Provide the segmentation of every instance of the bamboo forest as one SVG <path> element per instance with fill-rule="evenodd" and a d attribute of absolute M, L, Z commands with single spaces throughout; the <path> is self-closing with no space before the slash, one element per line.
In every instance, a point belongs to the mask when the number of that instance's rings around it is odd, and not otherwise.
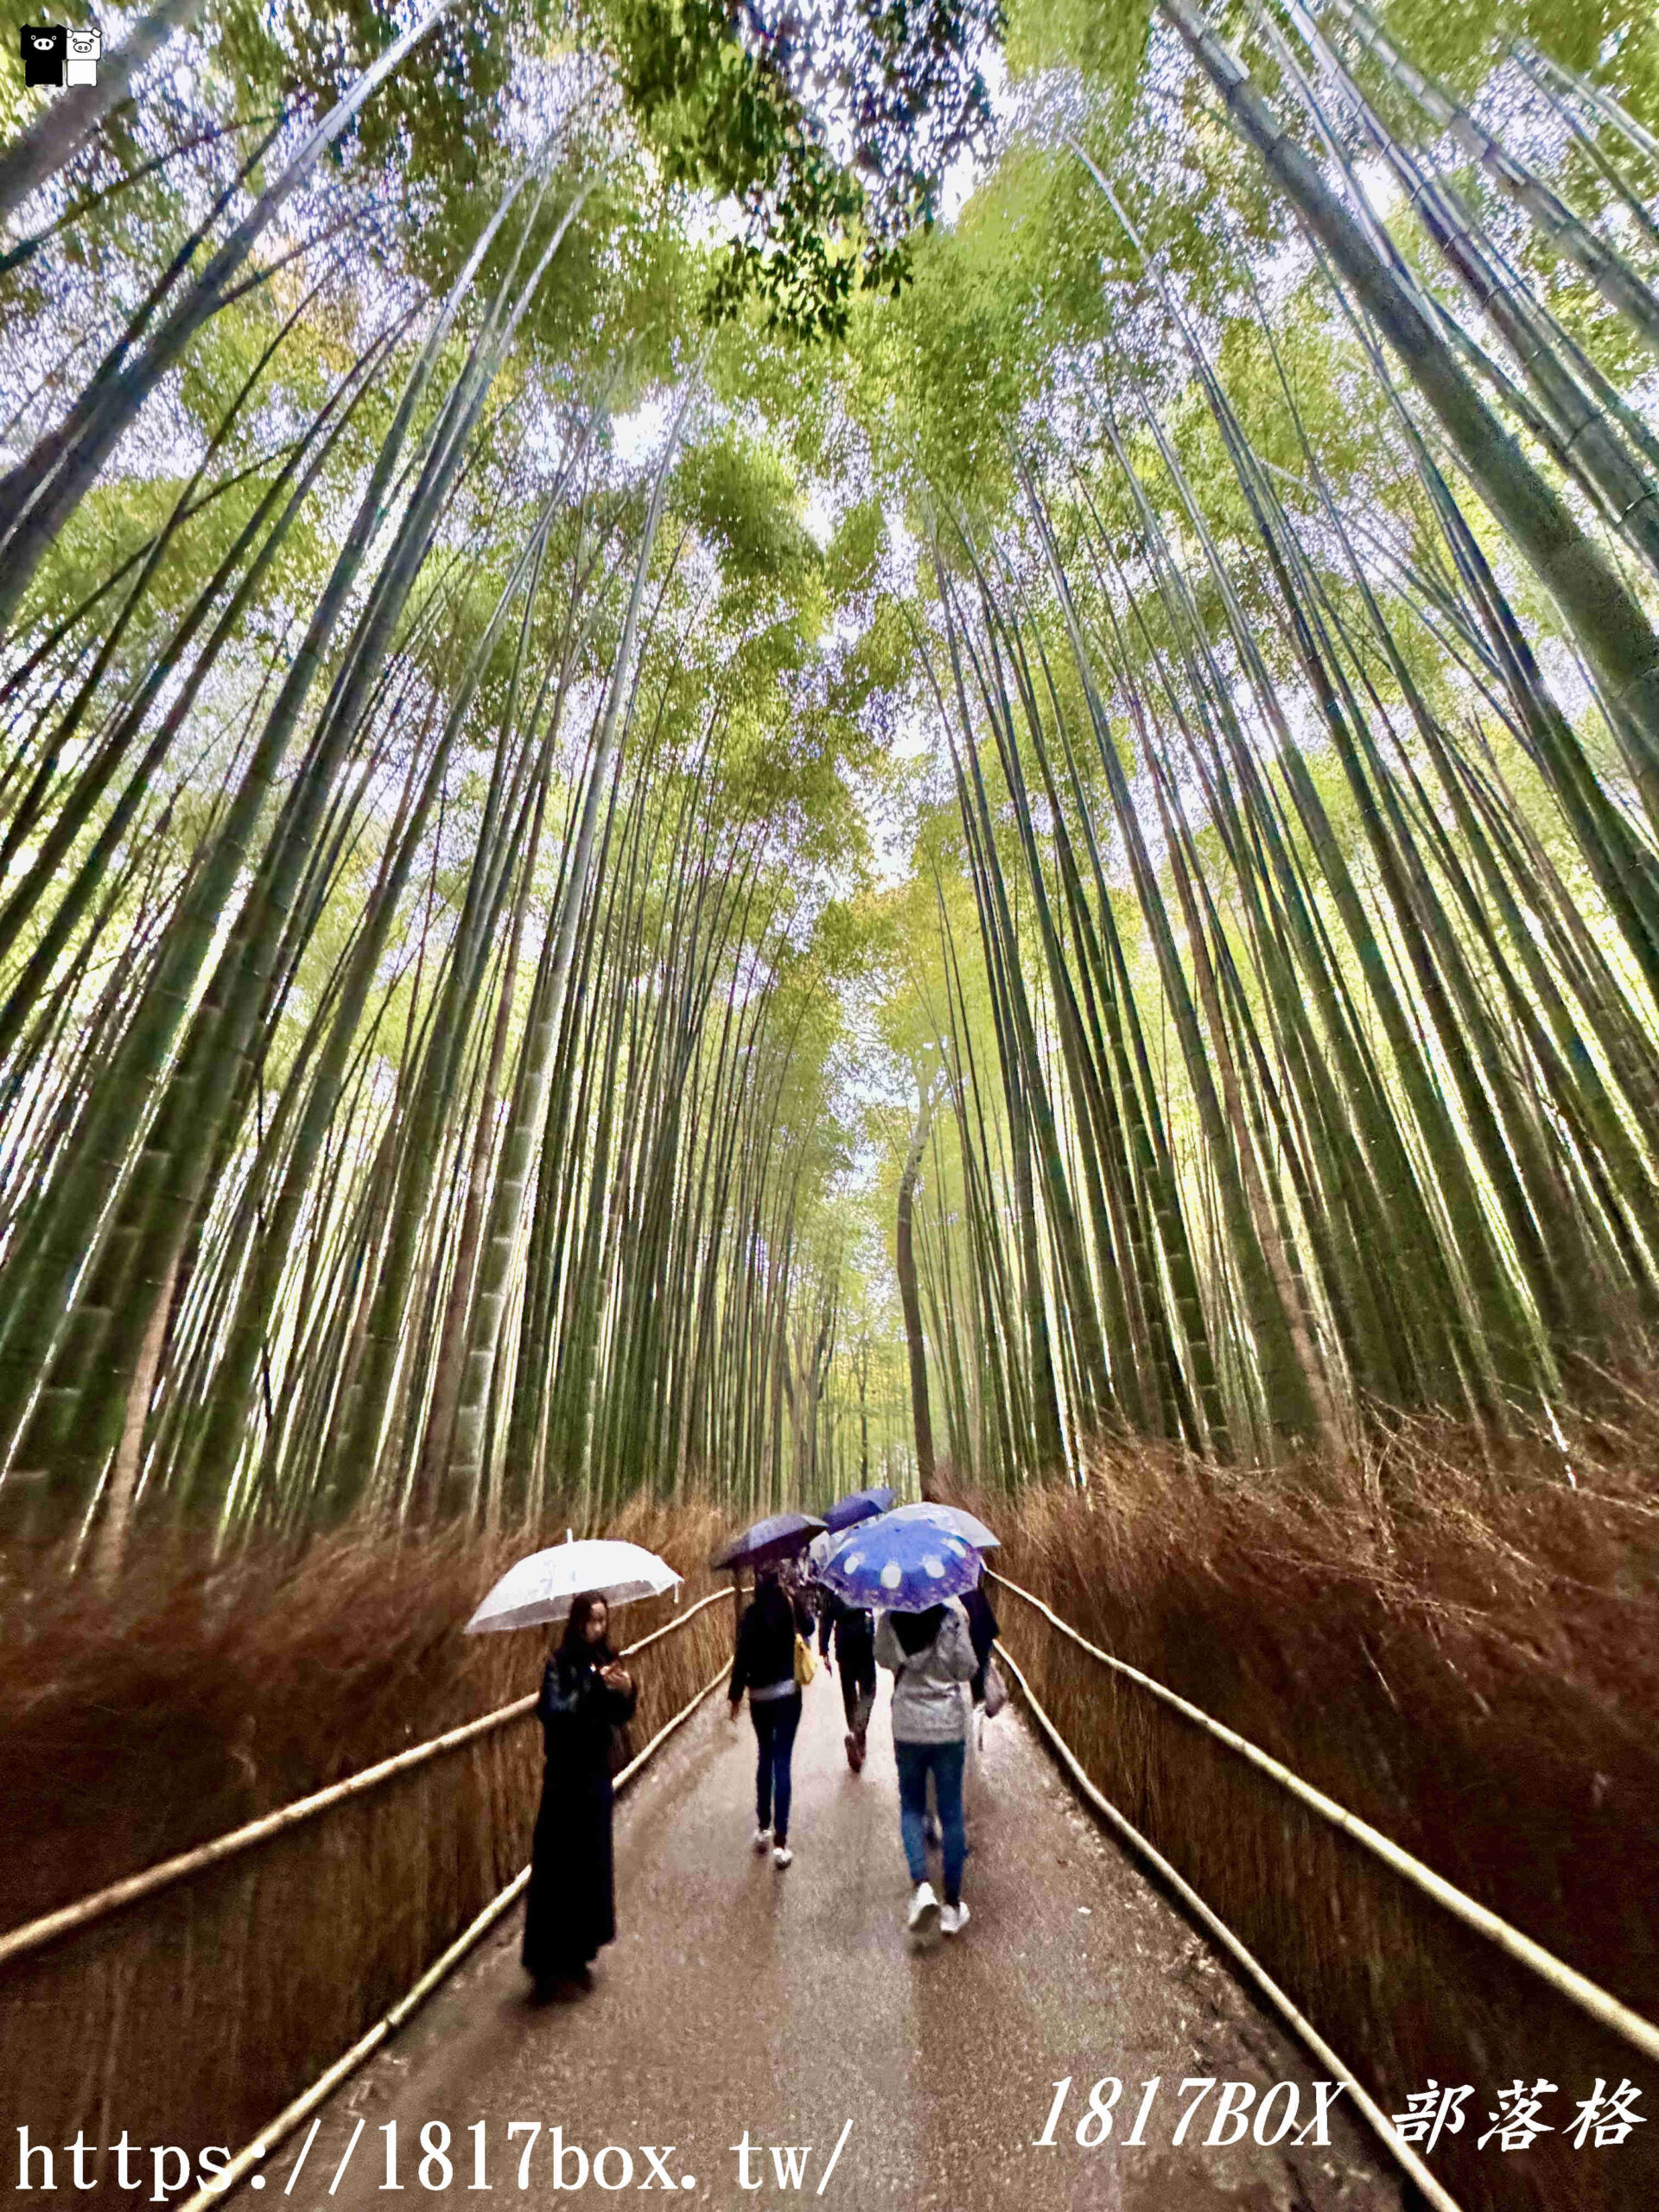
<path fill-rule="evenodd" d="M 218 0 L 146 16 L 84 114 L 10 84 L 3 349 L 0 1411 L 3 1525 L 111 1572 L 137 1519 L 248 1533 L 377 1519 L 504 1528 L 573 1496 L 590 1512 L 698 1485 L 754 1508 L 882 1474 L 1016 1490 L 1144 1442 L 1212 1465 L 1358 1464 L 1399 1423 L 1445 1418 L 1488 1446 L 1619 1412 L 1659 1322 L 1659 31 L 1635 0 L 1475 7 L 947 5 L 785 12 L 643 0 L 270 10 Z"/>
<path fill-rule="evenodd" d="M 497 2094 L 580 2131 L 720 2128 L 848 2144 L 841 2206 L 1646 2212 L 1659 2196 L 1659 22 L 1651 0 L 132 0 L 15 3 L 0 57 L 0 2160 L 143 2140 L 185 2171 L 146 2201 L 206 2212 L 280 2139 L 384 2108 L 387 2189 L 444 2021 L 458 2066 L 431 2094 L 502 2185 Z M 546 1858 L 563 1667 L 610 1700 L 588 1804 L 601 1973 L 583 2014 L 492 2004 L 484 1941 Z M 832 1550 L 759 1585 L 855 1504 L 890 1547 L 944 1528 L 956 1550 L 836 1597 L 893 1677 L 815 1689 L 810 1644 L 743 1679 L 785 1592 L 829 1662 Z M 1235 2089 L 1264 2074 L 1255 2132 L 1141 2153 L 1158 2081 Z M 660 1571 L 486 1620 L 493 1584 L 575 1540 Z M 898 1687 L 979 1598 L 942 1697 L 973 1735 L 900 1738 Z M 1264 2137 L 1269 2081 L 1313 2094 L 1349 2133 Z M 403 2077 L 368 2062 L 431 1999 Z"/>

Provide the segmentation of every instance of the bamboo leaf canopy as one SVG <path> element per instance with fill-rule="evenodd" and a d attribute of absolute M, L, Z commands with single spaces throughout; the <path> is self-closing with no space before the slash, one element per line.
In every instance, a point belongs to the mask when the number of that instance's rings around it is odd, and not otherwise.
<path fill-rule="evenodd" d="M 1196 1465 L 1357 1471 L 1402 1427 L 1453 1422 L 1487 1454 L 1615 1407 L 1659 1322 L 1659 48 L 1627 0 L 1530 13 L 1338 5 L 775 7 L 767 0 L 259 11 L 207 0 L 145 19 L 124 96 L 59 131 L 28 90 L 0 173 L 0 1530 L 113 1579 L 142 1521 L 232 1545 L 352 1524 L 524 1536 L 706 1491 L 736 1526 L 834 1497 L 1076 1482 L 1123 1447 Z"/>

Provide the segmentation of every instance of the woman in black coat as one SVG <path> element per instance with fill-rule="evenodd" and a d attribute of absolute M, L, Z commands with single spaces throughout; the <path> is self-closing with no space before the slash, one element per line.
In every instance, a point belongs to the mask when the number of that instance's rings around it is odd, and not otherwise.
<path fill-rule="evenodd" d="M 802 1693 L 795 1675 L 795 1639 L 810 1636 L 812 1624 L 804 1602 L 785 1591 L 778 1567 L 767 1565 L 758 1570 L 754 1594 L 738 1626 L 734 1662 L 728 1693 L 730 1719 L 735 1726 L 746 1688 L 757 1743 L 755 1851 L 770 1853 L 775 1867 L 785 1868 L 793 1861 L 788 1835 L 791 1805 L 792 1748 L 803 1707 Z"/>
<path fill-rule="evenodd" d="M 543 1731 L 545 1768 L 533 1843 L 522 1957 L 541 1997 L 561 1978 L 588 1983 L 589 1964 L 601 1947 L 614 1939 L 611 1751 L 614 1731 L 626 1723 L 634 1711 L 638 1692 L 607 1643 L 608 1608 L 603 1597 L 588 1592 L 575 1599 L 560 1644 L 547 1662 L 537 1711 Z"/>

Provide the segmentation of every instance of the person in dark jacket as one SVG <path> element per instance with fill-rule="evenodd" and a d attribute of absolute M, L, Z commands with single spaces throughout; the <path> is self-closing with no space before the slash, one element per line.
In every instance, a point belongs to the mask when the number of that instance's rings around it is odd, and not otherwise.
<path fill-rule="evenodd" d="M 804 1603 L 791 1599 L 784 1588 L 777 1567 L 759 1570 L 754 1594 L 739 1624 L 728 1695 L 729 1718 L 735 1726 L 746 1689 L 757 1743 L 755 1851 L 763 1853 L 770 1849 L 774 1866 L 786 1868 L 794 1856 L 788 1843 L 792 1748 L 803 1707 L 802 1692 L 795 1674 L 795 1643 L 797 1634 L 810 1637 L 811 1620 Z"/>
<path fill-rule="evenodd" d="M 839 1670 L 847 1727 L 844 1744 L 849 1764 L 855 1774 L 861 1771 L 867 1751 L 867 1732 L 875 1696 L 874 1620 L 871 1611 L 849 1606 L 828 1588 L 821 1587 L 819 1596 L 819 1650 L 827 1662 L 833 1641 L 835 1663 Z"/>
<path fill-rule="evenodd" d="M 973 1705 L 977 1707 L 984 1704 L 986 1670 L 991 1651 L 1000 1632 L 999 1624 L 981 1583 L 963 1593 L 961 1601 L 967 1616 L 971 1641 L 977 1668 L 969 1685 Z"/>
<path fill-rule="evenodd" d="M 537 1709 L 543 1730 L 546 1761 L 534 1837 L 521 1957 L 541 1999 L 562 1979 L 589 1983 L 588 1967 L 601 1947 L 614 1939 L 612 1750 L 614 1732 L 631 1719 L 638 1699 L 634 1683 L 607 1643 L 608 1607 L 602 1595 L 585 1593 L 575 1598 L 561 1640 L 547 1663 Z"/>

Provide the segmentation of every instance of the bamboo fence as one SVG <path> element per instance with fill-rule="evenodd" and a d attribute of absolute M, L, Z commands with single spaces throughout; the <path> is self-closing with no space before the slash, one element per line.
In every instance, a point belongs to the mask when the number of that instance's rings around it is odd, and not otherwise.
<path fill-rule="evenodd" d="M 531 1700 L 526 1697 L 194 1851 L 11 1933 L 0 1969 L 0 2081 L 35 2142 L 112 2144 L 124 2129 L 135 2144 L 176 2144 L 195 2161 L 205 2145 L 244 2143 L 396 2008 L 460 1936 L 500 1901 L 528 1859 L 542 1762 Z M 654 1739 L 730 1656 L 730 1630 L 715 1592 L 630 1649 L 651 1649 L 633 1728 Z"/>

